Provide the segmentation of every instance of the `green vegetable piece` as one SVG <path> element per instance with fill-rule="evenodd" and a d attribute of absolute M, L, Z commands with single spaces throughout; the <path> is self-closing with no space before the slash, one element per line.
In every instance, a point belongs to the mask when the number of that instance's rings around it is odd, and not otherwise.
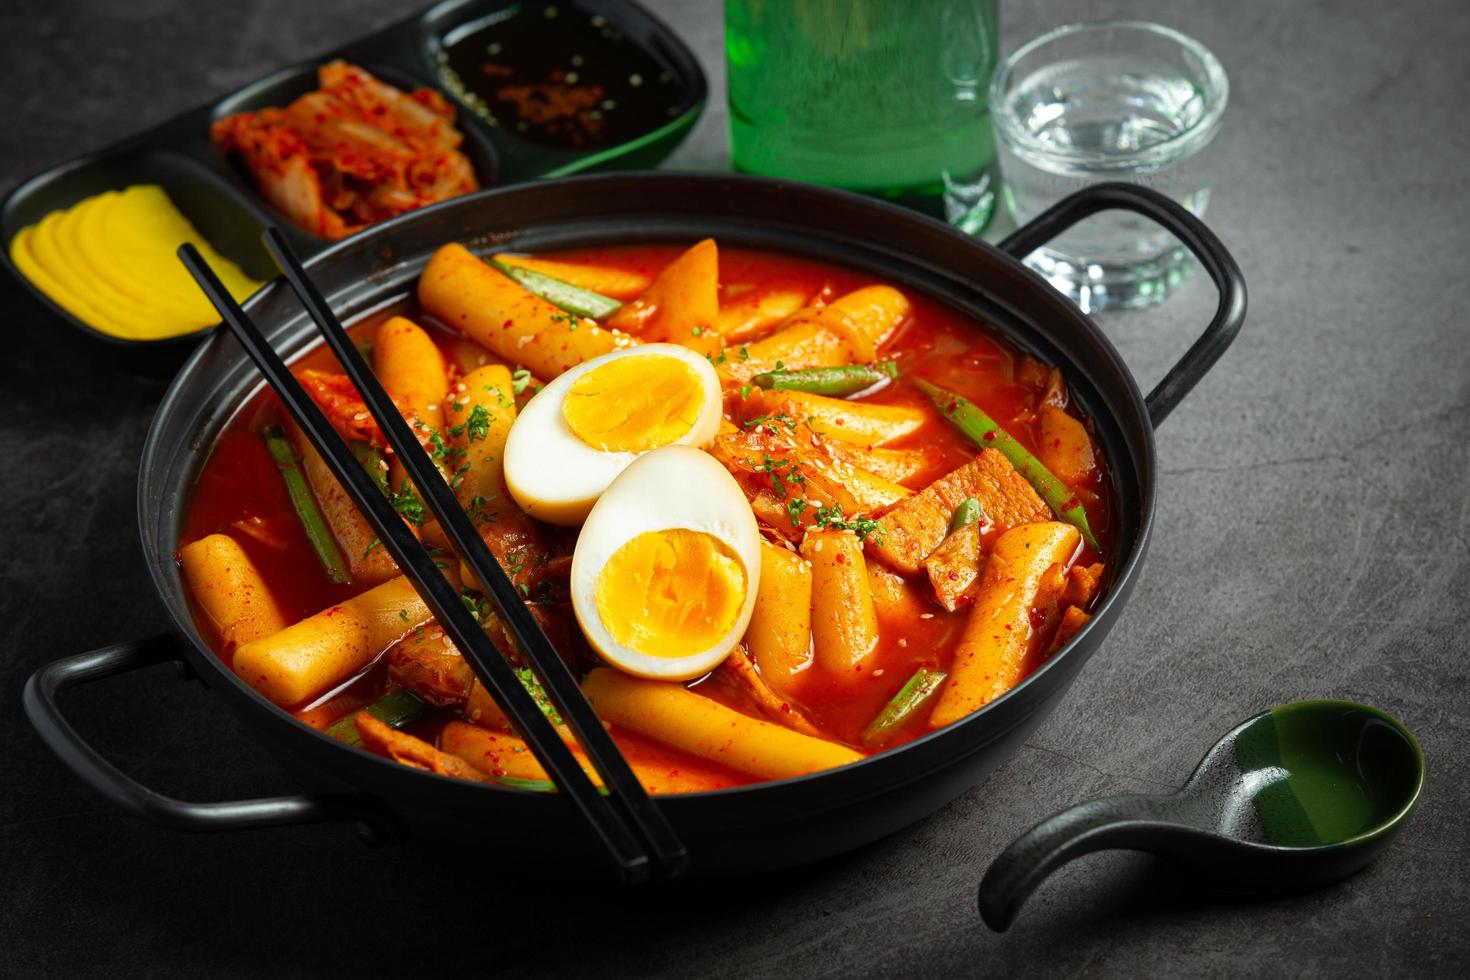
<path fill-rule="evenodd" d="M 352 584 L 352 579 L 346 563 L 309 486 L 294 449 L 278 426 L 266 426 L 261 433 L 271 456 L 281 474 L 294 509 L 329 580 L 339 584 Z"/>
<path fill-rule="evenodd" d="M 963 527 L 977 522 L 982 514 L 979 502 L 976 498 L 971 497 L 964 500 L 955 508 L 949 527 L 949 533 L 953 533 Z"/>
<path fill-rule="evenodd" d="M 567 312 L 578 316 L 601 320 L 611 316 L 620 310 L 623 304 L 617 300 L 563 281 L 534 270 L 510 265 L 501 261 L 491 260 L 490 264 L 531 292 Z"/>
<path fill-rule="evenodd" d="M 1077 527 L 1088 544 L 1096 551 L 1101 550 L 1090 528 L 1084 508 L 1076 494 L 979 407 L 964 397 L 917 378 L 913 381 L 948 421 L 978 446 L 997 449 L 1006 457 L 1059 517 Z"/>
<path fill-rule="evenodd" d="M 386 695 L 362 710 L 391 728 L 400 729 L 422 717 L 428 709 L 427 703 L 405 688 Z M 352 746 L 362 745 L 355 721 L 358 712 L 352 712 L 325 728 L 326 734 Z"/>
<path fill-rule="evenodd" d="M 947 673 L 920 667 L 894 696 L 863 732 L 861 738 L 865 745 L 878 746 L 885 742 L 914 715 L 939 688 L 947 678 Z"/>
<path fill-rule="evenodd" d="M 389 494 L 388 471 L 385 455 L 365 441 L 353 441 L 350 445 L 354 456 L 363 467 L 378 488 L 385 496 Z"/>
<path fill-rule="evenodd" d="M 560 715 L 533 671 L 526 666 L 515 670 L 516 675 L 542 712 L 553 725 L 559 726 L 563 723 Z"/>
<path fill-rule="evenodd" d="M 557 788 L 552 781 L 546 780 L 507 776 L 494 776 L 493 781 L 504 786 L 538 792 L 556 792 Z M 604 786 L 596 787 L 598 793 L 605 796 L 609 795 L 608 789 Z"/>
<path fill-rule="evenodd" d="M 837 397 L 841 397 L 862 391 L 876 384 L 897 378 L 898 372 L 895 360 L 864 365 L 852 365 L 791 370 L 780 369 L 755 375 L 751 380 L 757 386 L 766 390 L 792 390 Z"/>
<path fill-rule="evenodd" d="M 513 788 L 539 792 L 556 792 L 556 785 L 550 780 L 535 779 L 507 776 L 497 776 L 493 779 L 498 784 Z"/>
<path fill-rule="evenodd" d="M 429 517 L 427 509 L 406 477 L 397 491 L 388 492 L 388 502 L 399 515 L 416 527 L 423 527 Z"/>

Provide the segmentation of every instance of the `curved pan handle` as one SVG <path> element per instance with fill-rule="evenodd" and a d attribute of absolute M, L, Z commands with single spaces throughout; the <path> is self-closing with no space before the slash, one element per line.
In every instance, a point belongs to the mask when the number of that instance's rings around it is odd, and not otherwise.
<path fill-rule="evenodd" d="M 1213 280 L 1220 294 L 1216 313 L 1202 334 L 1145 399 L 1150 419 L 1155 429 L 1223 354 L 1238 333 L 1247 311 L 1247 291 L 1241 272 L 1228 250 L 1197 216 L 1163 194 L 1140 186 L 1117 181 L 1092 185 L 1060 201 L 999 243 L 998 247 L 1019 260 L 1084 219 L 1099 212 L 1114 209 L 1130 211 L 1149 218 L 1173 234 L 1188 248 Z"/>
<path fill-rule="evenodd" d="M 978 888 L 978 906 L 983 921 L 995 932 L 1005 932 L 1030 894 L 1058 867 L 1080 856 L 1104 849 L 1125 848 L 1155 851 L 1169 850 L 1178 825 L 1163 818 L 1168 808 L 1166 797 L 1146 796 L 1116 796 L 1084 802 L 1046 818 L 1013 841 L 989 866 Z"/>
<path fill-rule="evenodd" d="M 184 668 L 177 638 L 168 633 L 146 639 L 125 642 L 55 661 L 36 670 L 29 678 L 22 693 L 25 713 L 44 742 L 87 784 L 124 809 L 163 826 L 190 831 L 224 831 L 334 821 L 355 821 L 367 843 L 380 843 L 400 837 L 397 827 L 381 808 L 367 800 L 343 794 L 303 795 L 208 803 L 182 801 L 150 790 L 118 769 L 82 739 L 60 711 L 56 695 L 68 688 L 170 661 Z"/>

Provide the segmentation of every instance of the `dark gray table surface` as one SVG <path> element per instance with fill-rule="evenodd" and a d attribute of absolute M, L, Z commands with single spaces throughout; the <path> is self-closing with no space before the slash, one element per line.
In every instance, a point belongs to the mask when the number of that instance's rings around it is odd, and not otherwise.
<path fill-rule="evenodd" d="M 1469 966 L 1467 600 L 1470 596 L 1470 345 L 1466 325 L 1470 19 L 1459 2 L 1046 2 L 1006 5 L 1006 48 L 1058 22 L 1105 14 L 1156 18 L 1198 36 L 1219 54 L 1233 81 L 1209 221 L 1236 254 L 1251 286 L 1251 316 L 1237 344 L 1161 429 L 1157 536 L 1131 605 L 1067 699 L 1017 756 L 965 797 L 909 830 L 842 859 L 768 879 L 627 893 L 543 884 L 524 901 L 508 881 L 464 858 L 473 841 L 444 840 L 441 855 L 363 849 L 343 827 L 205 837 L 168 832 L 121 814 L 63 770 L 33 734 L 18 709 L 22 679 L 41 662 L 165 627 L 144 572 L 133 521 L 136 459 L 161 387 L 121 376 L 101 351 L 79 343 L 8 278 L 0 282 L 3 365 L 0 628 L 0 976 L 495 973 L 516 976 L 595 975 L 1452 975 Z M 1094 855 L 1052 878 L 1004 937 L 979 928 L 972 891 L 989 858 L 1035 819 L 1085 796 L 1175 788 L 1219 731 L 1270 704 L 1316 695 L 1365 700 L 1398 715 L 1418 734 L 1429 760 L 1428 786 L 1414 822 L 1382 863 L 1343 885 L 1300 897 L 1245 902 L 1201 891 L 1139 854 Z M 400 16 L 411 5 L 391 2 L 10 2 L 0 8 L 0 187 Z M 292 791 L 293 784 L 213 696 L 158 669 L 77 693 L 69 702 L 83 732 L 145 783 L 198 800 Z M 1159 310 L 1102 320 L 1147 388 L 1206 322 L 1214 296 L 1195 280 Z M 695 46 L 715 84 L 709 113 L 670 165 L 711 169 L 726 165 L 719 4 L 652 2 Z"/>

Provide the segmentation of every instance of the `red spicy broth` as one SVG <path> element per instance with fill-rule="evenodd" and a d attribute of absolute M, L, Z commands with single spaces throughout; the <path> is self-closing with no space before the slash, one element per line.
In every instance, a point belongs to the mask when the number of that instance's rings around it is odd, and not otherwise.
<path fill-rule="evenodd" d="M 283 415 L 275 394 L 265 390 L 243 407 L 223 433 L 203 466 L 185 514 L 180 545 L 217 532 L 234 538 L 258 567 L 289 621 L 296 621 L 351 597 L 362 587 L 334 585 L 323 575 L 258 430 Z M 883 343 L 881 356 L 897 360 L 904 375 L 917 372 L 974 401 L 1029 450 L 1035 453 L 1040 436 L 1036 415 L 1045 391 L 1045 368 L 982 325 L 922 295 L 905 290 L 913 311 L 897 335 Z M 803 682 L 797 706 L 825 737 L 867 752 L 860 739 L 862 731 L 919 666 L 947 670 L 968 609 L 948 612 L 933 602 L 924 602 L 895 622 L 881 622 L 883 640 L 870 675 L 876 680 L 856 690 L 849 684 L 827 682 L 816 672 Z M 880 277 L 821 262 L 773 252 L 730 247 L 719 253 L 721 288 L 726 293 L 779 281 L 801 283 L 809 292 L 830 297 L 882 281 Z M 566 262 L 583 262 L 654 276 L 685 248 L 681 245 L 639 245 L 570 250 L 541 256 Z M 348 684 L 293 710 L 317 728 L 361 707 L 386 688 L 381 657 Z M 928 482 L 975 458 L 976 447 L 936 416 L 892 448 L 927 447 L 937 460 Z M 1096 554 L 1085 543 L 1075 563 L 1102 561 L 1111 548 L 1113 528 L 1106 462 L 1099 451 L 1091 480 L 1075 487 L 1104 554 Z M 359 320 L 350 329 L 359 342 L 370 342 L 379 324 L 394 315 L 406 315 L 430 332 L 451 366 L 467 342 L 406 300 Z M 751 782 L 752 778 L 615 728 L 617 739 L 674 765 L 721 773 L 729 786 Z M 712 675 L 690 683 L 701 693 L 749 714 L 739 696 Z M 899 382 L 867 397 L 874 402 L 928 405 L 918 390 Z M 458 716 L 452 709 L 439 709 L 412 729 L 433 740 L 444 724 Z M 319 345 L 292 366 L 339 370 L 329 351 Z M 227 664 L 232 652 L 203 615 L 196 614 L 202 633 Z M 919 722 L 905 726 L 886 745 L 892 748 L 925 733 Z M 552 614 L 572 619 L 569 604 L 552 608 Z M 569 554 L 573 534 L 559 538 Z M 1034 651 L 1030 670 L 1040 662 L 1042 653 Z"/>

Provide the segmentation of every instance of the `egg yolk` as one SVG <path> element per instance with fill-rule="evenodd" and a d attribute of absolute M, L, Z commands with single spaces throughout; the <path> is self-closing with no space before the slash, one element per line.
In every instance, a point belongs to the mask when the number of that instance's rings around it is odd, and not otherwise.
<path fill-rule="evenodd" d="M 632 355 L 612 360 L 580 376 L 570 385 L 562 404 L 563 417 L 573 433 L 588 446 L 605 451 L 639 452 L 671 444 L 687 434 L 696 424 L 704 396 L 702 381 L 693 369 L 678 358 L 662 355 Z"/>
<path fill-rule="evenodd" d="M 601 623 L 615 642 L 645 655 L 669 658 L 685 656 L 710 649 L 727 636 L 735 625 L 747 594 L 746 572 L 737 557 L 722 541 L 707 533 L 685 529 L 666 529 L 641 533 L 618 548 L 599 572 L 595 586 L 595 601 Z"/>

